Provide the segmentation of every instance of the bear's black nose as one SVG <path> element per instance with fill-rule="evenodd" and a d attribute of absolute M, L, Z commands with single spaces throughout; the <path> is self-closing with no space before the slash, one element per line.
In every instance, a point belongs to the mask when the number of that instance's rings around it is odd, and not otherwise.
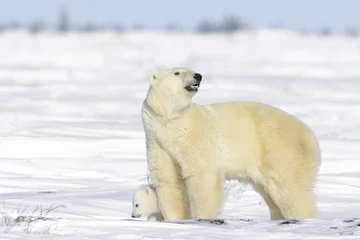
<path fill-rule="evenodd" d="M 133 218 L 135 218 L 135 215 L 130 216 Z"/>
<path fill-rule="evenodd" d="M 194 77 L 197 81 L 201 81 L 202 79 L 202 75 L 198 73 L 196 73 L 195 72 Z"/>

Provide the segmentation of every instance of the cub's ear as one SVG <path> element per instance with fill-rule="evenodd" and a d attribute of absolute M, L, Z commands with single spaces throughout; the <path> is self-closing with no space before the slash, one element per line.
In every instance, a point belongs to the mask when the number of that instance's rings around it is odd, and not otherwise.
<path fill-rule="evenodd" d="M 159 75 L 156 73 L 150 73 L 149 76 L 149 81 L 151 85 L 157 84 L 156 83 L 158 80 L 159 79 Z"/>
<path fill-rule="evenodd" d="M 149 194 L 151 190 L 151 187 L 150 186 L 146 186 L 146 193 Z"/>

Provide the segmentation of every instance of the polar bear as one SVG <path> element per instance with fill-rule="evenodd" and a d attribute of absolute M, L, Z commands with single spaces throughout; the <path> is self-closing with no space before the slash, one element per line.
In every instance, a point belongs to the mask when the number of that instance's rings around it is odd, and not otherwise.
<path fill-rule="evenodd" d="M 132 202 L 133 208 L 131 217 L 135 218 L 139 218 L 142 216 L 144 216 L 148 217 L 148 221 L 159 221 L 164 220 L 162 215 L 158 208 L 158 204 L 157 197 L 154 187 L 151 185 L 141 185 L 136 191 L 133 196 Z"/>
<path fill-rule="evenodd" d="M 265 201 L 270 211 L 271 220 L 290 219 L 317 218 L 317 213 L 314 192 L 317 174 L 321 163 L 321 154 L 318 142 L 314 134 L 304 123 L 288 113 L 267 104 L 255 102 L 227 102 L 204 105 L 192 103 L 192 99 L 198 91 L 202 80 L 202 75 L 186 68 L 174 68 L 166 71 L 149 75 L 149 87 L 141 111 L 146 141 L 147 158 L 151 181 L 154 186 L 158 199 L 159 208 L 165 220 L 207 219 L 216 217 L 222 209 L 224 198 L 223 184 L 226 179 L 249 182 Z"/>

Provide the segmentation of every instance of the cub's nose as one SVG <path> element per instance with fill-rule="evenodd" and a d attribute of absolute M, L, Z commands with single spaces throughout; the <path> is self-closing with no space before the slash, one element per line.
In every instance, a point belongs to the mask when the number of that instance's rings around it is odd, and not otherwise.
<path fill-rule="evenodd" d="M 130 217 L 134 218 L 137 216 L 133 215 Z"/>
<path fill-rule="evenodd" d="M 194 79 L 195 79 L 200 82 L 202 79 L 202 75 L 198 73 L 195 73 L 194 75 Z"/>

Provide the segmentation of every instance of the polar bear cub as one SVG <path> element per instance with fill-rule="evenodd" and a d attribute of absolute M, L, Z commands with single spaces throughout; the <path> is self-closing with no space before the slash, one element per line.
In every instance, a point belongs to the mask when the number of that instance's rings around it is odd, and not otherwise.
<path fill-rule="evenodd" d="M 132 216 L 134 218 L 139 218 L 143 216 L 147 216 L 148 217 L 148 221 L 159 221 L 164 220 L 163 217 L 158 208 L 158 204 L 157 197 L 154 187 L 151 185 L 141 185 L 134 194 L 133 196 L 132 205 L 133 205 Z"/>

